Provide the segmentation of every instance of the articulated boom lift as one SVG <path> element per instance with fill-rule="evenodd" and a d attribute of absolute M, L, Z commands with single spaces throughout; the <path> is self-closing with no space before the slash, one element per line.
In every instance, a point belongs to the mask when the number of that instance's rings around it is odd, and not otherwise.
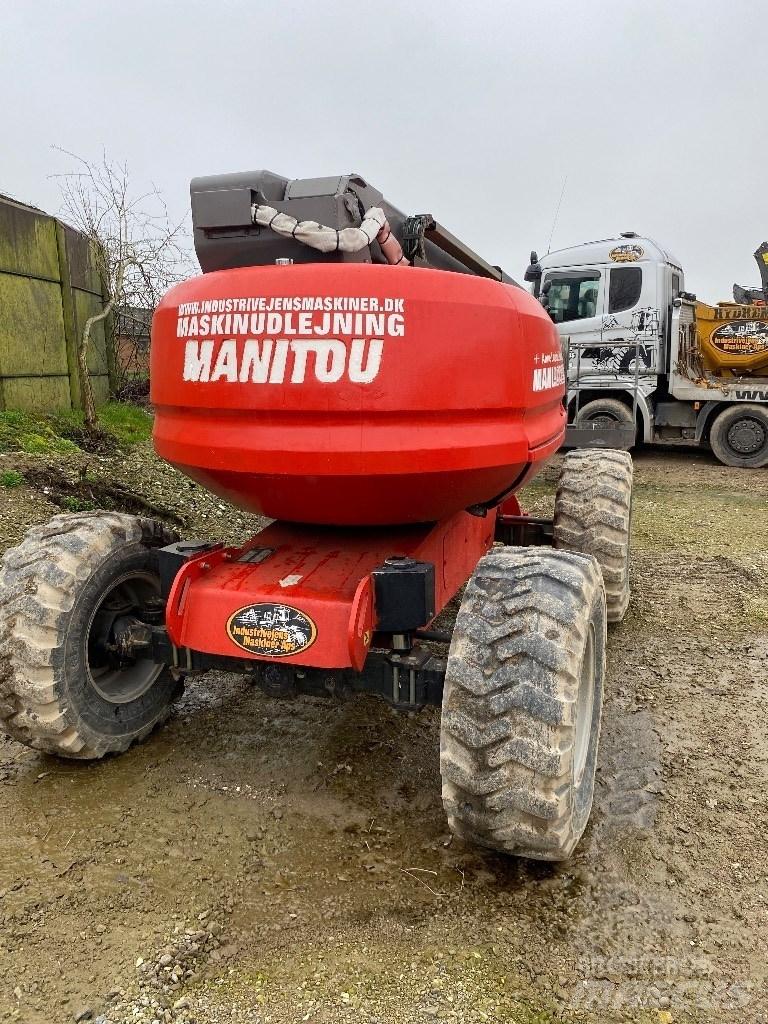
<path fill-rule="evenodd" d="M 606 622 L 620 620 L 627 607 L 632 462 L 625 452 L 573 452 L 563 461 L 553 521 L 523 515 L 515 493 L 553 457 L 565 436 L 564 369 L 557 331 L 538 302 L 429 216 L 404 216 L 359 175 L 290 180 L 262 171 L 194 179 L 191 192 L 195 242 L 203 273 L 170 290 L 153 321 L 151 375 L 157 452 L 186 475 L 236 505 L 273 520 L 243 545 L 180 539 L 152 520 L 106 512 L 58 516 L 6 555 L 2 565 L 0 720 L 14 737 L 40 750 L 87 759 L 125 750 L 164 718 L 184 679 L 213 668 L 248 673 L 270 693 L 373 691 L 400 708 L 442 703 L 440 752 L 444 802 L 450 826 L 458 835 L 504 852 L 552 860 L 568 857 L 586 826 L 592 799 L 602 699 Z M 435 622 L 466 583 L 452 638 Z"/>

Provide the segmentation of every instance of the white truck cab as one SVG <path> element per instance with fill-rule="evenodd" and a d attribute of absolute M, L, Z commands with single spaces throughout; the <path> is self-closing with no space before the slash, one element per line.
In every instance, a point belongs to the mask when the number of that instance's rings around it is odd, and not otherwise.
<path fill-rule="evenodd" d="M 768 465 L 768 380 L 707 377 L 695 357 L 695 296 L 685 293 L 683 270 L 679 260 L 655 240 L 625 231 L 619 237 L 586 243 L 551 253 L 540 259 L 533 253 L 525 277 L 556 325 L 562 341 L 568 373 L 569 446 L 597 446 L 630 447 L 639 440 L 649 443 L 711 444 L 720 459 L 730 465 Z M 720 416 L 740 402 L 746 403 L 733 422 L 717 424 Z M 689 355 L 682 360 L 681 344 Z"/>

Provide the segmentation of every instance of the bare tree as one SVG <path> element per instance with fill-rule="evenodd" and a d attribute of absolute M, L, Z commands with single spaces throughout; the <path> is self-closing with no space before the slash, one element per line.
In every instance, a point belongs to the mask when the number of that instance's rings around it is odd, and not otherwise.
<path fill-rule="evenodd" d="M 134 192 L 131 186 L 127 166 L 112 161 L 104 154 L 99 162 L 92 162 L 72 153 L 59 149 L 76 163 L 76 170 L 56 176 L 59 180 L 62 198 L 62 217 L 88 238 L 105 293 L 105 302 L 101 311 L 87 318 L 78 342 L 78 360 L 85 425 L 94 430 L 97 420 L 93 390 L 87 364 L 88 350 L 93 327 L 113 314 L 136 309 L 151 312 L 169 286 L 191 273 L 193 266 L 187 245 L 184 221 L 174 224 L 171 220 L 160 192 L 154 187 L 145 192 Z M 114 331 L 107 344 L 115 345 Z"/>

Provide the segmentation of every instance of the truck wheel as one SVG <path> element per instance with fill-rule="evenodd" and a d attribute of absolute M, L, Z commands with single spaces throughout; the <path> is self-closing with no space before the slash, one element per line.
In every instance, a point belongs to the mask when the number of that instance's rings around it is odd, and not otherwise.
<path fill-rule="evenodd" d="M 122 615 L 140 618 L 161 593 L 156 549 L 178 538 L 158 522 L 134 516 L 101 512 L 56 516 L 48 524 L 30 530 L 21 545 L 7 551 L 0 564 L 0 725 L 16 740 L 35 749 L 70 758 L 91 759 L 126 750 L 133 742 L 143 739 L 165 717 L 179 685 L 164 666 L 144 657 L 121 661 L 110 647 L 115 624 Z"/>
<path fill-rule="evenodd" d="M 581 427 L 592 425 L 607 428 L 618 426 L 635 426 L 632 409 L 619 400 L 606 398 L 591 401 L 580 407 L 576 416 L 575 425 Z"/>
<path fill-rule="evenodd" d="M 592 803 L 602 703 L 605 657 L 605 597 L 599 566 L 592 557 L 540 548 L 503 548 L 483 556 L 467 586 L 455 625 L 445 681 L 441 726 L 441 766 L 444 805 L 451 831 L 467 840 L 507 854 L 554 862 L 570 857 L 586 826 Z"/>
<path fill-rule="evenodd" d="M 710 445 L 717 458 L 727 466 L 758 468 L 768 465 L 768 409 L 761 405 L 744 403 L 728 407 L 719 413 L 712 424 L 710 432 Z"/>
<path fill-rule="evenodd" d="M 554 546 L 559 549 L 593 555 L 601 566 L 606 591 L 608 622 L 619 622 L 624 618 L 630 599 L 629 565 L 632 500 L 633 467 L 631 455 L 626 451 L 607 450 L 575 450 L 567 454 L 562 463 L 555 500 L 554 523 Z"/>

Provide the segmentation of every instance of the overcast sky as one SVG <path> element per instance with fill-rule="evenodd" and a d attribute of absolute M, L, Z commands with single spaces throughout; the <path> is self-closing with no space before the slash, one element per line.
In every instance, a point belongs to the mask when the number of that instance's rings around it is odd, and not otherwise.
<path fill-rule="evenodd" d="M 104 148 L 113 159 L 127 162 L 137 189 L 154 182 L 179 216 L 187 207 L 191 176 L 265 167 L 292 178 L 358 171 L 405 212 L 429 212 L 488 259 L 521 280 L 531 247 L 545 252 L 564 178 L 567 182 L 552 249 L 632 230 L 655 237 L 683 260 L 688 288 L 706 299 L 730 298 L 732 283 L 758 284 L 752 252 L 768 234 L 768 104 L 764 79 L 766 0 L 540 0 L 531 3 L 440 0 L 231 0 L 185 1 L 0 0 L 0 190 L 56 213 L 59 187 L 48 176 L 67 167 L 55 144 L 96 159 Z"/>

